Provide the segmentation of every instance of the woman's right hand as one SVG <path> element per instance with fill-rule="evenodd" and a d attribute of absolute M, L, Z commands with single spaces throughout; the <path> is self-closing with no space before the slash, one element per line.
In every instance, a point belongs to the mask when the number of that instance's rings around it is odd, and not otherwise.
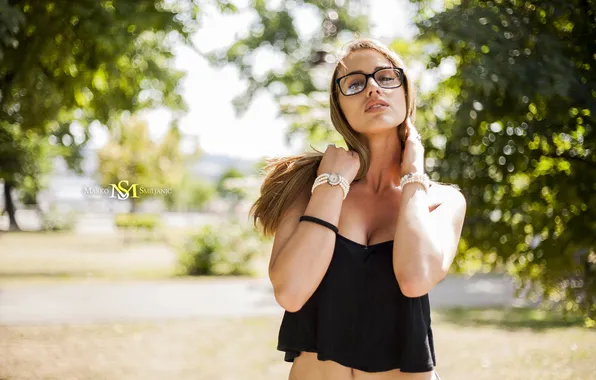
<path fill-rule="evenodd" d="M 357 174 L 360 167 L 360 161 L 358 153 L 355 151 L 347 151 L 346 149 L 337 147 L 333 144 L 329 144 L 317 169 L 317 176 L 318 176 L 324 173 L 337 173 L 344 177 L 347 181 L 350 185 Z"/>

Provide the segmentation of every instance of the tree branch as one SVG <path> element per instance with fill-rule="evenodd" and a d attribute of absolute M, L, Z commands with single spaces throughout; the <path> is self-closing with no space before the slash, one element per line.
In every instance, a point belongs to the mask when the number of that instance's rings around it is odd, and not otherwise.
<path fill-rule="evenodd" d="M 585 160 L 578 156 L 570 156 L 566 151 L 564 154 L 558 155 L 553 153 L 545 154 L 541 154 L 541 156 L 543 156 L 553 158 L 563 158 L 571 160 L 580 162 L 591 167 L 591 168 L 596 170 L 596 162 L 593 162 Z"/>

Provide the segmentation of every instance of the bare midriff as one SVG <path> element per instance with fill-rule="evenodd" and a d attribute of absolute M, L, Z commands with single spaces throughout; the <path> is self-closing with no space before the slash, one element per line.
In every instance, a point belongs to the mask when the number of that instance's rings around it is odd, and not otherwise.
<path fill-rule="evenodd" d="M 322 361 L 318 360 L 316 353 L 306 352 L 302 352 L 299 356 L 295 358 L 289 376 L 289 380 L 385 380 L 432 380 L 433 372 L 409 373 L 403 373 L 398 369 L 382 372 L 370 373 L 347 367 L 330 360 Z"/>

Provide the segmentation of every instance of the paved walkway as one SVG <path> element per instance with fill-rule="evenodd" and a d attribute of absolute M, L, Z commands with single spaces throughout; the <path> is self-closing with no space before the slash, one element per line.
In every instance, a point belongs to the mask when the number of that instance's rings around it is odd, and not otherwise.
<path fill-rule="evenodd" d="M 267 279 L 217 280 L 192 280 L 105 282 L 65 282 L 47 285 L 11 285 L 0 288 L 0 325 L 34 324 L 94 323 L 140 320 L 156 320 L 170 318 L 183 318 L 207 316 L 232 316 L 281 315 L 283 311 L 274 299 L 271 287 Z M 430 293 L 432 308 L 460 306 L 495 306 L 512 305 L 520 302 L 512 297 L 513 285 L 507 278 L 496 276 L 477 276 L 469 280 L 449 276 Z"/>

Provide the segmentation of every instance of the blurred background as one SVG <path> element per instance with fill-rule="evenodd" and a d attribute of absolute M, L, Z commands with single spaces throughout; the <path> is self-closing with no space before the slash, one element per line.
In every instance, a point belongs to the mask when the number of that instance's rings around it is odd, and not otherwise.
<path fill-rule="evenodd" d="M 418 92 L 417 120 L 427 150 L 426 169 L 433 179 L 460 185 L 468 203 L 466 222 L 452 273 L 430 293 L 439 372 L 444 379 L 596 379 L 596 132 L 596 2 L 591 0 L 542 1 L 374 0 L 104 0 L 100 1 L 0 0 L 0 361 L 0 379 L 285 379 L 291 366 L 275 348 L 282 310 L 275 302 L 266 272 L 272 240 L 259 234 L 247 215 L 259 193 L 265 159 L 324 148 L 329 143 L 346 146 L 329 122 L 328 88 L 332 68 L 343 45 L 358 36 L 376 38 L 404 57 Z"/>

